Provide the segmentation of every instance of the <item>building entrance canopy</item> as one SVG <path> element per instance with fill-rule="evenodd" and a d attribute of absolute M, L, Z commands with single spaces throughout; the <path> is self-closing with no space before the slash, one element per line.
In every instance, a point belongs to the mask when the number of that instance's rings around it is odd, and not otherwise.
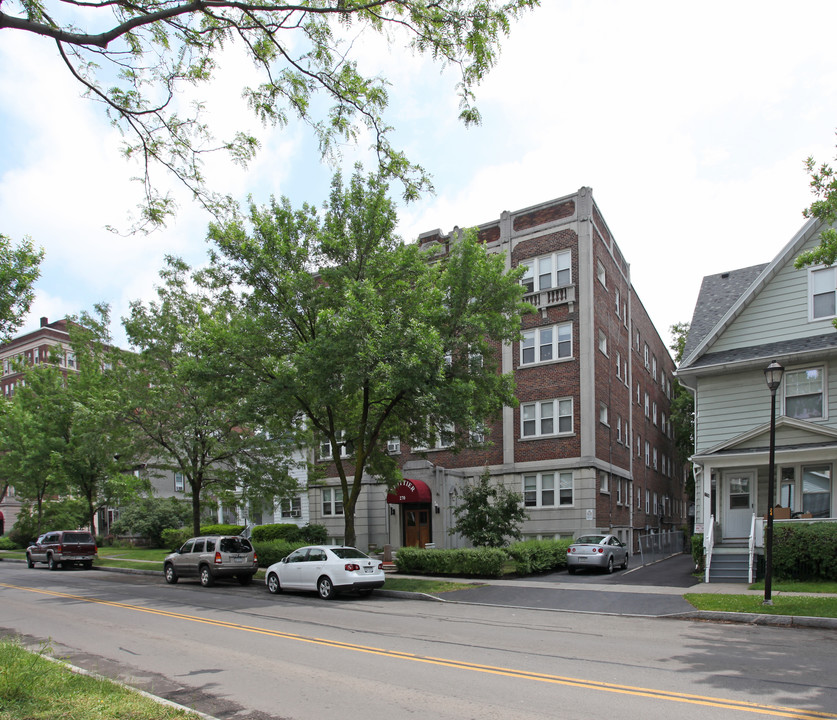
<path fill-rule="evenodd" d="M 393 491 L 387 494 L 387 503 L 392 504 L 415 503 L 430 503 L 432 500 L 432 494 L 430 488 L 425 482 L 415 479 L 404 479 Z"/>

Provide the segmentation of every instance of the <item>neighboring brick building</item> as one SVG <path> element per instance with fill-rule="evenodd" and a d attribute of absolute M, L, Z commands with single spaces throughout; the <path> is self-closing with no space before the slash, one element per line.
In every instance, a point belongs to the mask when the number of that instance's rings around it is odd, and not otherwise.
<path fill-rule="evenodd" d="M 595 530 L 613 532 L 636 549 L 640 534 L 685 525 L 686 501 L 682 475 L 676 468 L 669 407 L 674 363 L 631 284 L 629 267 L 593 199 L 591 188 L 582 188 L 575 194 L 514 212 L 504 212 L 498 220 L 478 226 L 479 236 L 491 251 L 506 254 L 508 268 L 525 264 L 526 298 L 538 311 L 523 318 L 523 342 L 502 347 L 502 371 L 515 374 L 519 406 L 505 409 L 501 419 L 486 428 L 490 446 L 455 453 L 442 446 L 416 451 L 394 440 L 389 452 L 400 455 L 405 482 L 390 493 L 370 479 L 359 499 L 355 521 L 359 545 L 426 545 L 453 547 L 464 545 L 463 538 L 448 533 L 461 488 L 488 467 L 494 480 L 522 494 L 530 518 L 522 528 L 526 538 L 572 537 Z M 328 478 L 325 486 L 310 488 L 310 522 L 326 524 L 335 540 L 343 534 L 342 502 L 335 478 Z M 457 228 L 448 236 L 437 230 L 421 235 L 419 243 L 445 253 L 460 235 Z"/>

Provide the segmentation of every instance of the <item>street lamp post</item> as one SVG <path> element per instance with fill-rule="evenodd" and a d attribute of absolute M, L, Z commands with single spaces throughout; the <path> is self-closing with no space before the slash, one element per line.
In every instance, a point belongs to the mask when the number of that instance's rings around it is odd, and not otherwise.
<path fill-rule="evenodd" d="M 775 413 L 776 391 L 781 383 L 784 367 L 774 360 L 764 370 L 766 383 L 771 393 L 771 404 L 768 477 L 768 503 L 767 522 L 765 536 L 765 564 L 764 605 L 772 605 L 772 566 L 774 502 L 775 492 Z"/>

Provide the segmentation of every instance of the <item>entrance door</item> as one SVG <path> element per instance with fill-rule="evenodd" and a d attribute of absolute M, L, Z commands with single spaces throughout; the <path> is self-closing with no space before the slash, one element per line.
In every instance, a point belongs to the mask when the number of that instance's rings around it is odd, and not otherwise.
<path fill-rule="evenodd" d="M 725 539 L 749 537 L 754 507 L 754 495 L 755 475 L 754 471 L 742 471 L 738 472 L 725 474 L 724 501 L 725 515 L 723 525 L 722 534 Z"/>
<path fill-rule="evenodd" d="M 430 511 L 429 506 L 403 506 L 404 545 L 412 547 L 425 547 L 426 543 L 430 542 L 431 535 L 430 522 Z"/>

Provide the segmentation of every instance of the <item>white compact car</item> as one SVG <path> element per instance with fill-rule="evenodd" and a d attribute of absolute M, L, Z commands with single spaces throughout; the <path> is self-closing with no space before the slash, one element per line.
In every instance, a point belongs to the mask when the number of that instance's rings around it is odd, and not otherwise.
<path fill-rule="evenodd" d="M 298 590 L 315 591 L 324 599 L 331 599 L 338 593 L 344 591 L 357 591 L 363 594 L 369 594 L 372 590 L 384 586 L 385 578 L 382 562 L 372 558 L 353 547 L 324 545 L 326 546 L 307 546 L 298 549 L 280 561 L 269 566 L 265 574 L 265 581 L 269 591 L 275 594 L 285 590 Z"/>

